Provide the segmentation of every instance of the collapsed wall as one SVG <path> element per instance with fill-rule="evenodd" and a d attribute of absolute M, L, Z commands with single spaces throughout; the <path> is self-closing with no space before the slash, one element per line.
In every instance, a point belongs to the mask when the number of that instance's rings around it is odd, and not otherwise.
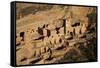
<path fill-rule="evenodd" d="M 42 64 L 53 63 L 70 62 L 90 61 L 94 61 L 97 59 L 96 50 L 96 8 L 94 7 L 83 7 L 75 6 L 77 7 L 71 6 L 56 6 L 56 5 L 51 8 L 52 9 L 41 11 L 37 11 L 37 13 L 36 14 L 26 15 L 27 16 L 20 19 L 16 22 L 17 26 L 16 43 L 16 57 L 17 65 L 35 64 Z"/>

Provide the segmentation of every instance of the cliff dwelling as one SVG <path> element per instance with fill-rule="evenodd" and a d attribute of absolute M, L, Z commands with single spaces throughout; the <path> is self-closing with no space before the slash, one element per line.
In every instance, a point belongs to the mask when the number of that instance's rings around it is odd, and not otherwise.
<path fill-rule="evenodd" d="M 81 62 L 92 61 L 96 61 L 97 59 L 96 49 L 97 45 L 96 40 L 97 42 L 96 30 L 97 30 L 96 26 L 97 24 L 96 16 L 97 14 L 96 7 L 82 6 L 78 6 L 60 5 L 42 4 L 33 4 L 21 3 L 17 3 L 16 6 L 16 59 L 17 65 L 22 65 L 41 64 L 47 64 L 58 63 L 62 63 L 67 62 L 65 63 L 72 62 Z"/>

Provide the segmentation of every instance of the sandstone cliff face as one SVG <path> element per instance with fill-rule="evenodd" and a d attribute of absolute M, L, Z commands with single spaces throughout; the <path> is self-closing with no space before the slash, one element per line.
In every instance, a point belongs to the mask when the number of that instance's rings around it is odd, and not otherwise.
<path fill-rule="evenodd" d="M 23 5 L 18 3 L 17 5 L 17 9 L 16 32 L 16 57 L 17 65 L 36 64 L 45 64 L 54 63 L 71 62 L 90 61 L 96 61 L 97 59 L 96 49 L 97 45 L 96 40 L 97 42 L 96 29 L 96 21 L 97 23 L 96 16 L 97 14 L 96 7 L 89 7 L 71 6 L 62 6 L 57 5 L 51 6 L 53 5 L 32 4 L 23 4 Z"/>

